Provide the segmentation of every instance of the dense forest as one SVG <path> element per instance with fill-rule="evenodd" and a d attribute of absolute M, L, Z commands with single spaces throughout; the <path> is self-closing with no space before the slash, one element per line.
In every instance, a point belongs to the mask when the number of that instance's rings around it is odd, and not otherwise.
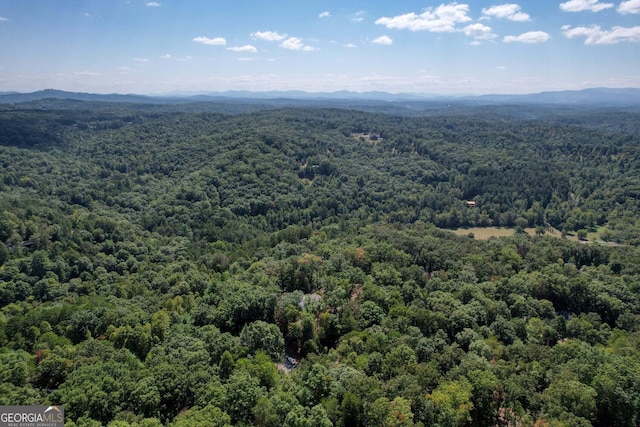
<path fill-rule="evenodd" d="M 636 108 L 585 109 L 550 106 L 431 107 L 423 110 L 292 107 L 208 103 L 173 106 L 52 100 L 0 106 L 0 404 L 64 404 L 68 426 L 486 426 L 638 426 L 640 415 L 640 111 Z M 484 239 L 451 231 L 467 227 L 513 228 L 512 236 Z"/>

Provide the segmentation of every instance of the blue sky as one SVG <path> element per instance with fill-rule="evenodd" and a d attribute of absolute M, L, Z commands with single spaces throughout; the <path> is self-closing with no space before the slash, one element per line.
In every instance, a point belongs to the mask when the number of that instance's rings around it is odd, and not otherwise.
<path fill-rule="evenodd" d="M 0 0 L 0 91 L 32 91 L 47 88 L 96 93 L 199 93 L 231 90 L 378 91 L 443 94 L 526 93 L 602 86 L 613 87 L 640 87 L 640 0 L 524 0 L 516 3 L 486 0 L 450 2 L 387 0 L 29 0 Z"/>

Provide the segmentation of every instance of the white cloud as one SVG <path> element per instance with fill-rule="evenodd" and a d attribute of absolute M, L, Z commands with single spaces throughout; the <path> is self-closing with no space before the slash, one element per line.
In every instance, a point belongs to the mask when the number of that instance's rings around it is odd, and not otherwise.
<path fill-rule="evenodd" d="M 252 61 L 256 58 L 242 57 L 237 58 L 238 61 L 249 62 L 247 61 Z"/>
<path fill-rule="evenodd" d="M 226 45 L 226 39 L 222 37 L 209 38 L 204 36 L 194 37 L 193 41 L 199 43 L 207 45 Z"/>
<path fill-rule="evenodd" d="M 388 35 L 384 35 L 372 40 L 372 43 L 384 45 L 390 45 L 393 43 L 393 39 L 387 36 Z"/>
<path fill-rule="evenodd" d="M 92 17 L 92 15 L 90 13 L 86 12 L 82 14 L 84 15 L 82 16 L 88 17 Z"/>
<path fill-rule="evenodd" d="M 477 23 L 466 26 L 462 31 L 468 36 L 473 37 L 477 43 L 481 40 L 489 40 L 493 39 L 497 37 L 497 35 L 493 33 L 492 28 L 484 25 L 480 23 Z"/>
<path fill-rule="evenodd" d="M 351 21 L 356 22 L 362 22 L 364 19 L 365 12 L 363 10 L 359 10 L 361 11 L 356 12 L 351 19 Z"/>
<path fill-rule="evenodd" d="M 508 68 L 505 66 L 497 66 L 496 68 L 499 70 L 505 70 Z"/>
<path fill-rule="evenodd" d="M 160 7 L 161 5 L 161 4 L 155 1 L 151 1 L 146 3 L 146 5 L 149 7 Z"/>
<path fill-rule="evenodd" d="M 140 62 L 145 63 L 149 62 L 149 59 L 147 58 L 137 58 L 137 57 L 132 59 L 136 62 Z"/>
<path fill-rule="evenodd" d="M 76 76 L 88 77 L 92 77 L 99 76 L 100 74 L 96 72 L 90 71 L 74 71 L 72 74 Z"/>
<path fill-rule="evenodd" d="M 268 31 L 260 32 L 262 31 L 258 31 L 250 34 L 253 39 L 259 39 L 269 41 L 279 41 L 283 40 L 288 36 L 285 34 L 280 34 L 274 31 Z"/>
<path fill-rule="evenodd" d="M 431 7 L 426 9 L 423 13 L 417 14 L 413 12 L 393 17 L 381 17 L 374 22 L 379 25 L 383 25 L 390 29 L 407 29 L 413 31 L 448 32 L 456 31 L 456 24 L 467 22 L 472 20 L 468 15 L 470 7 L 466 4 L 459 4 L 454 2 L 446 5 L 442 4 L 436 8 Z"/>
<path fill-rule="evenodd" d="M 621 2 L 618 8 L 618 12 L 624 14 L 640 14 L 640 0 L 629 0 Z"/>
<path fill-rule="evenodd" d="M 118 70 L 119 74 L 124 75 L 128 74 L 131 70 L 129 67 L 123 66 L 124 67 L 119 67 Z"/>
<path fill-rule="evenodd" d="M 244 52 L 255 53 L 257 52 L 257 48 L 252 45 L 242 45 L 244 46 L 233 47 L 229 47 L 226 49 L 232 51 L 237 52 Z"/>
<path fill-rule="evenodd" d="M 331 15 L 329 11 L 325 11 L 321 13 L 320 13 L 318 17 L 321 18 L 326 18 L 331 17 Z"/>
<path fill-rule="evenodd" d="M 291 37 L 280 43 L 280 47 L 290 50 L 301 51 L 313 51 L 318 50 L 312 46 L 304 45 L 302 39 L 296 37 Z"/>
<path fill-rule="evenodd" d="M 482 14 L 486 17 L 495 17 L 497 18 L 520 22 L 529 21 L 531 20 L 530 15 L 521 11 L 521 6 L 517 4 L 504 4 L 502 5 L 492 6 L 486 9 L 482 9 Z"/>
<path fill-rule="evenodd" d="M 550 39 L 550 35 L 543 31 L 531 31 L 515 36 L 505 36 L 503 40 L 506 43 L 510 43 L 515 42 L 531 44 L 542 43 L 546 42 Z"/>
<path fill-rule="evenodd" d="M 568 25 L 561 27 L 566 38 L 575 38 L 584 37 L 585 39 L 584 45 L 599 45 L 614 44 L 624 42 L 640 42 L 640 26 L 630 27 L 624 27 L 616 26 L 609 30 L 602 30 L 600 26 L 580 27 L 572 28 Z"/>
<path fill-rule="evenodd" d="M 563 11 L 568 12 L 579 12 L 584 11 L 599 12 L 606 9 L 614 7 L 614 3 L 602 3 L 598 0 L 570 0 L 559 5 L 559 6 Z"/>
<path fill-rule="evenodd" d="M 344 44 L 343 47 L 348 48 L 357 48 L 357 45 L 352 43 L 346 43 L 348 44 Z"/>
<path fill-rule="evenodd" d="M 160 56 L 161 59 L 168 60 L 187 61 L 191 60 L 192 58 L 191 56 L 179 57 L 173 56 L 175 55 L 169 54 L 167 53 Z"/>
<path fill-rule="evenodd" d="M 0 22 L 7 21 L 8 21 L 8 19 L 4 17 L 0 16 Z"/>

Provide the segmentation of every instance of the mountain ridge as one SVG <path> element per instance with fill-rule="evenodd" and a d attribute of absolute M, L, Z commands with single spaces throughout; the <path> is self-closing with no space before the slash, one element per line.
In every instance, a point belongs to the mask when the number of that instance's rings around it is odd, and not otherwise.
<path fill-rule="evenodd" d="M 10 92 L 0 93 L 0 104 L 16 104 L 47 99 L 64 99 L 68 100 L 160 104 L 178 104 L 200 102 L 256 100 L 280 100 L 284 99 L 314 101 L 345 101 L 428 102 L 487 104 L 554 104 L 615 106 L 616 105 L 640 105 L 640 88 L 612 88 L 599 87 L 579 90 L 548 91 L 526 94 L 500 94 L 466 95 L 457 96 L 432 94 L 392 93 L 379 91 L 355 92 L 345 90 L 333 92 L 277 91 L 267 91 L 263 92 L 243 91 L 206 92 L 195 94 L 173 93 L 156 95 L 111 93 L 107 94 L 76 92 L 48 89 L 27 93 Z"/>

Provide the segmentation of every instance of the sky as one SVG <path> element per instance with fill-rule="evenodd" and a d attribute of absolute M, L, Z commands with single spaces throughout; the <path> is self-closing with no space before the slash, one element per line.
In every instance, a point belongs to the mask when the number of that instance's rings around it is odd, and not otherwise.
<path fill-rule="evenodd" d="M 48 88 L 89 93 L 188 94 L 238 90 L 261 91 L 303 90 L 308 92 L 369 91 L 452 95 L 502 93 L 527 93 L 595 87 L 640 88 L 640 0 L 522 0 L 517 3 L 479 0 L 464 2 L 385 0 L 0 0 L 0 92 L 29 92 Z"/>

